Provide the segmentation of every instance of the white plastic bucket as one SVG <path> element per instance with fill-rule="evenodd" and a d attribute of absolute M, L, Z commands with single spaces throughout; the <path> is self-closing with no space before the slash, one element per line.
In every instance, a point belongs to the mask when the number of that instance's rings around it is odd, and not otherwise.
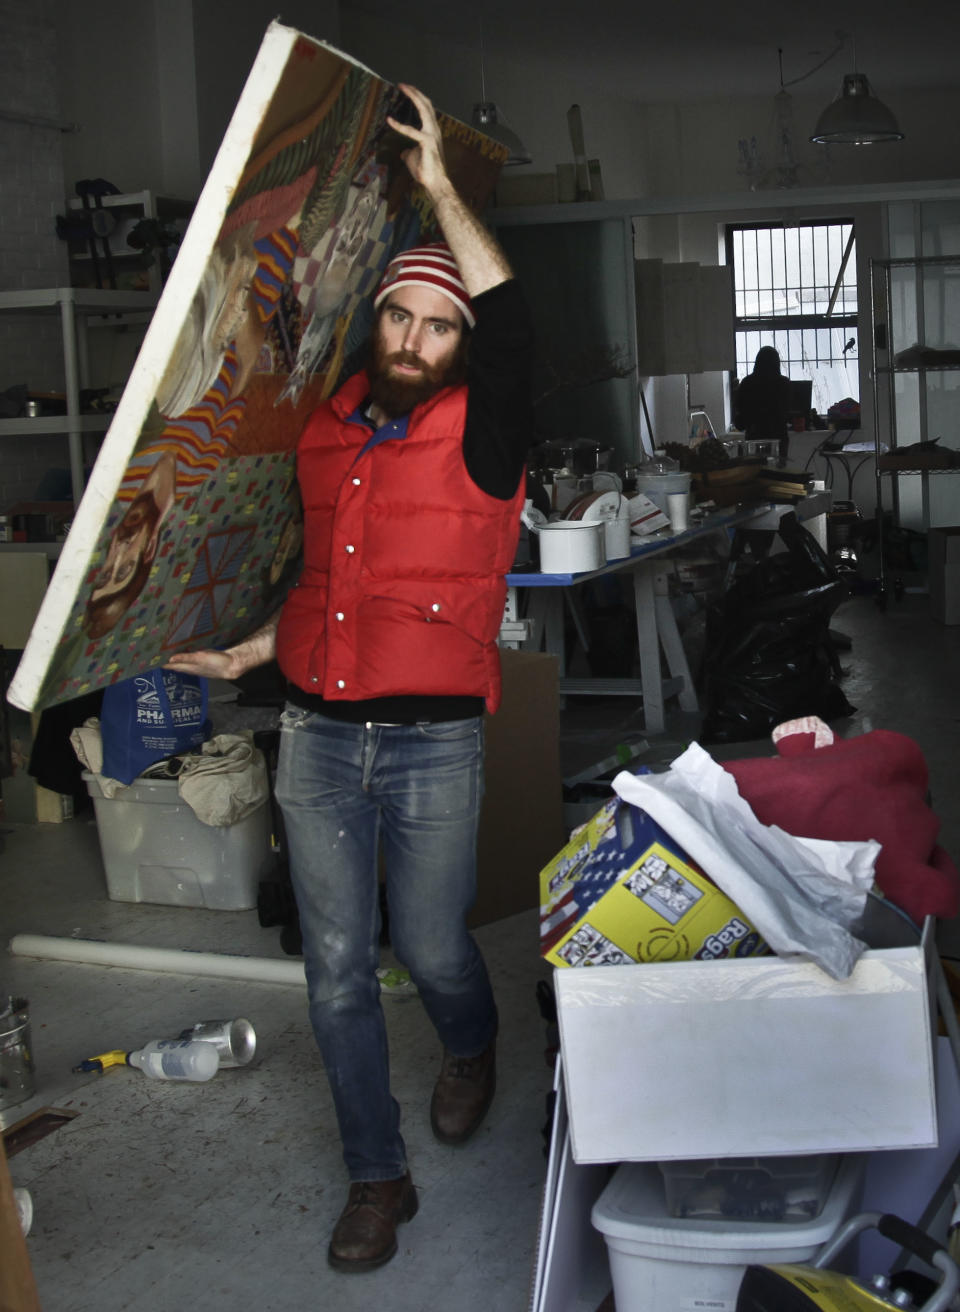
<path fill-rule="evenodd" d="M 540 547 L 540 572 L 562 574 L 588 571 L 600 568 L 606 563 L 604 527 L 603 520 L 591 521 L 558 521 L 540 527 L 538 531 Z"/>
<path fill-rule="evenodd" d="M 679 472 L 659 474 L 645 474 L 641 472 L 637 477 L 637 491 L 643 493 L 658 506 L 665 514 L 669 514 L 667 496 L 685 493 L 689 494 L 691 483 L 691 476 L 689 472 Z"/>

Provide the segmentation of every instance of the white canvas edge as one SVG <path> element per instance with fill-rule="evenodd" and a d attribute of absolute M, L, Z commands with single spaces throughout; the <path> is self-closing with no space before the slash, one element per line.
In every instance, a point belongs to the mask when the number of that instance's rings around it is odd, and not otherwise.
<path fill-rule="evenodd" d="M 160 381 L 223 222 L 239 178 L 278 83 L 278 76 L 298 39 L 307 39 L 342 58 L 350 59 L 334 47 L 274 21 L 268 27 L 194 211 L 176 259 L 107 433 L 6 697 L 21 710 L 33 710 L 108 514 L 136 445 Z"/>

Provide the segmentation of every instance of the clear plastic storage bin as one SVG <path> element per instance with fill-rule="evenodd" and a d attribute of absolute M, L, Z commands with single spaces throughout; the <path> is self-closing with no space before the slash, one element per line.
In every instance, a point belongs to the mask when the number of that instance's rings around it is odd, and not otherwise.
<path fill-rule="evenodd" d="M 666 1162 L 659 1164 L 665 1185 L 667 1211 L 672 1217 L 721 1220 L 732 1219 L 763 1221 L 802 1221 L 812 1219 L 820 1214 L 834 1178 L 839 1158 L 835 1155 L 736 1158 Z"/>
<path fill-rule="evenodd" d="M 138 779 L 113 798 L 104 795 L 96 775 L 85 771 L 83 776 L 94 805 L 109 899 L 225 910 L 251 909 L 257 904 L 260 879 L 266 877 L 272 864 L 270 808 L 267 802 L 231 826 L 211 826 L 203 823 L 180 797 L 176 780 Z"/>
<path fill-rule="evenodd" d="M 627 1163 L 620 1166 L 592 1209 L 592 1225 L 605 1236 L 617 1312 L 686 1312 L 697 1307 L 718 1312 L 735 1312 L 740 1284 L 748 1264 L 807 1263 L 857 1209 L 862 1189 L 863 1157 L 843 1156 L 818 1217 L 797 1223 L 674 1218 L 667 1211 L 664 1176 L 654 1163 Z"/>

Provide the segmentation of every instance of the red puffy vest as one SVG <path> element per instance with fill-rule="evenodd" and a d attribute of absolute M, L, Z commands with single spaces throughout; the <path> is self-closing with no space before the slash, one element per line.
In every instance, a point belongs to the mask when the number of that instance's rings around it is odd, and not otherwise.
<path fill-rule="evenodd" d="M 462 443 L 467 401 L 467 387 L 447 388 L 411 412 L 405 439 L 385 439 L 361 456 L 370 431 L 347 420 L 369 392 L 366 374 L 357 374 L 311 415 L 298 445 L 298 477 L 304 508 L 304 568 L 282 610 L 277 635 L 277 657 L 284 675 L 299 688 L 333 700 L 359 700 L 392 695 L 482 695 L 492 713 L 500 701 L 500 663 L 496 642 L 507 590 L 504 577 L 514 561 L 525 480 L 508 502 L 486 494 L 473 482 L 463 460 Z"/>

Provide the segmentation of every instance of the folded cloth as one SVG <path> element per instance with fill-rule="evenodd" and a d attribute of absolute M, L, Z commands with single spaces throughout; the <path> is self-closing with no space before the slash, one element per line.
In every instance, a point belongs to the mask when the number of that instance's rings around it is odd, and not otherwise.
<path fill-rule="evenodd" d="M 70 742 L 79 761 L 94 775 L 104 796 L 112 799 L 127 786 L 117 780 L 102 774 L 103 757 L 99 718 L 90 717 L 80 726 L 73 729 L 70 734 Z"/>
<path fill-rule="evenodd" d="M 178 777 L 178 793 L 202 822 L 212 826 L 232 825 L 264 804 L 270 792 L 266 762 L 262 752 L 253 745 L 253 731 L 243 730 L 238 733 L 216 735 L 203 743 L 198 752 L 180 754 L 183 764 Z"/>
<path fill-rule="evenodd" d="M 778 756 L 725 761 L 722 767 L 734 776 L 741 795 L 764 824 L 780 826 L 789 833 L 813 838 L 855 840 L 875 839 L 882 845 L 876 864 L 876 881 L 886 898 L 906 912 L 919 926 L 927 914 L 948 919 L 960 910 L 960 872 L 937 841 L 941 822 L 928 804 L 928 770 L 920 747 L 906 735 L 880 729 L 846 740 L 836 738 L 828 726 L 813 717 L 780 726 L 774 732 Z"/>

